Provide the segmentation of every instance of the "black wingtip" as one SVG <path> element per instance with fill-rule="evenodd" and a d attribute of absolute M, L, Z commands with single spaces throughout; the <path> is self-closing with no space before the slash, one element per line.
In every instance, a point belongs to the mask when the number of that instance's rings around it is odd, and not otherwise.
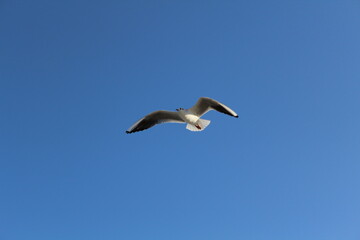
<path fill-rule="evenodd" d="M 236 117 L 235 115 L 235 118 L 239 118 L 238 114 Z"/>
<path fill-rule="evenodd" d="M 128 134 L 132 133 L 130 131 L 126 131 L 127 135 Z"/>

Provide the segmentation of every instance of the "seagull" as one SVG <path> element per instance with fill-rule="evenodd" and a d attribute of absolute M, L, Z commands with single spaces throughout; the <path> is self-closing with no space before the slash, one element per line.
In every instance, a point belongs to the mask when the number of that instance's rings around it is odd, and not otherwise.
<path fill-rule="evenodd" d="M 126 132 L 127 134 L 145 130 L 154 126 L 161 123 L 187 123 L 186 129 L 193 131 L 202 131 L 210 124 L 210 120 L 200 119 L 200 117 L 208 112 L 208 111 L 213 110 L 238 118 L 238 115 L 231 109 L 225 105 L 213 99 L 205 97 L 201 97 L 194 106 L 188 109 L 179 108 L 174 111 L 167 111 L 161 110 L 153 112 L 147 115 L 139 120 L 129 128 Z"/>

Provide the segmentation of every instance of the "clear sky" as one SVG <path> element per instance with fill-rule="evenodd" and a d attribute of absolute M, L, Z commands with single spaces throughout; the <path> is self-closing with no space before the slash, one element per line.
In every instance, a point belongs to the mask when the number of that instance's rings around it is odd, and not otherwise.
<path fill-rule="evenodd" d="M 252 1 L 24 1 L 2 0 L 0 7 L 0 238 L 6 240 L 100 239 L 149 240 L 236 240 L 241 239 L 264 240 L 317 240 L 360 239 L 360 34 L 360 2 L 355 0 L 275 1 L 258 0 Z M 163 124 L 142 132 L 128 135 L 124 132 L 138 119 L 151 111 L 191 107 L 203 95 L 225 103 L 239 114 L 238 119 L 211 111 L 203 117 L 213 121 L 204 132 L 189 132 L 182 124 Z"/>

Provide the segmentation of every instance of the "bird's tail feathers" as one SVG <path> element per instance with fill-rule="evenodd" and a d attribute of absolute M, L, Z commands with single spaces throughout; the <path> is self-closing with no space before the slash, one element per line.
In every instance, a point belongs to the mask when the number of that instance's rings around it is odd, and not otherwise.
<path fill-rule="evenodd" d="M 196 125 L 188 124 L 187 123 L 186 129 L 190 130 L 191 131 L 202 131 L 209 125 L 211 121 L 210 120 L 200 119 L 198 120 Z"/>

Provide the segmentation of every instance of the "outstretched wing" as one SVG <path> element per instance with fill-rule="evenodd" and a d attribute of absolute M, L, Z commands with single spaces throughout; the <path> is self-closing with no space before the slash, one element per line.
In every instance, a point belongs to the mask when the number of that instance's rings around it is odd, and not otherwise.
<path fill-rule="evenodd" d="M 160 110 L 161 111 L 156 111 L 149 114 L 139 120 L 126 131 L 126 133 L 132 133 L 145 130 L 146 129 L 150 128 L 157 124 L 164 123 L 172 122 L 175 123 L 184 123 L 184 122 L 179 116 L 177 112 L 166 111 Z"/>
<path fill-rule="evenodd" d="M 189 111 L 196 115 L 200 117 L 206 113 L 211 110 L 215 110 L 222 113 L 238 118 L 238 115 L 231 109 L 225 105 L 213 99 L 205 97 L 201 97 L 193 107 L 189 109 Z"/>

